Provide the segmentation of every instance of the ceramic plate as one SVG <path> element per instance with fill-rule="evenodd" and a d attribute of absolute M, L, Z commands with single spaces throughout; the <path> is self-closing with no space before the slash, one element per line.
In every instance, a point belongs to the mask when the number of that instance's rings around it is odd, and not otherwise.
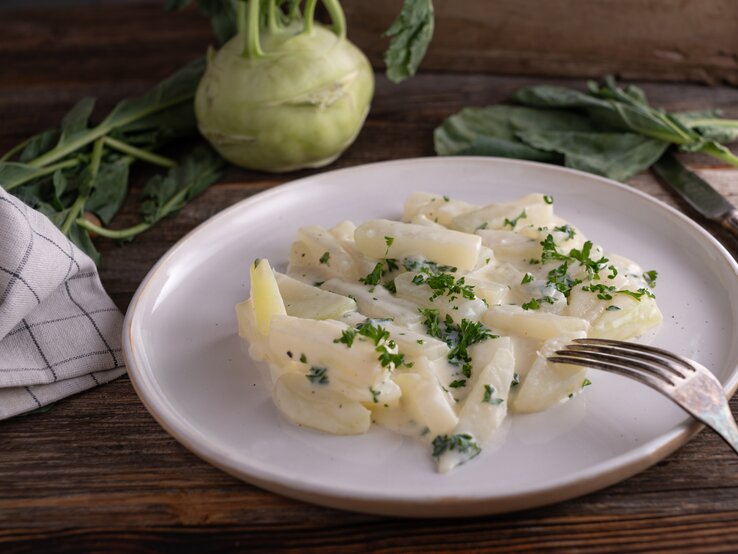
<path fill-rule="evenodd" d="M 496 513 L 543 505 L 600 489 L 643 470 L 683 445 L 700 427 L 661 395 L 627 378 L 590 371 L 591 386 L 583 394 L 545 413 L 513 416 L 505 441 L 449 474 L 437 474 L 427 446 L 376 427 L 364 436 L 342 437 L 326 435 L 290 424 L 278 414 L 255 363 L 248 358 L 237 334 L 234 306 L 249 295 L 248 266 L 255 257 L 267 257 L 279 267 L 286 263 L 289 247 L 301 225 L 318 224 L 329 227 L 344 219 L 399 218 L 405 197 L 415 189 L 444 194 L 479 204 L 511 200 L 533 191 L 553 195 L 557 213 L 578 226 L 591 240 L 659 272 L 656 294 L 665 321 L 653 344 L 695 359 L 712 370 L 732 395 L 738 383 L 738 327 L 738 268 L 730 255 L 709 234 L 680 213 L 636 190 L 592 175 L 548 165 L 491 158 L 428 158 L 374 164 L 319 174 L 258 194 L 221 212 L 182 239 L 151 270 L 136 293 L 127 314 L 124 335 L 125 356 L 134 386 L 149 411 L 167 431 L 194 453 L 232 475 L 269 490 L 309 502 L 351 510 L 402 516 L 453 516 Z"/>

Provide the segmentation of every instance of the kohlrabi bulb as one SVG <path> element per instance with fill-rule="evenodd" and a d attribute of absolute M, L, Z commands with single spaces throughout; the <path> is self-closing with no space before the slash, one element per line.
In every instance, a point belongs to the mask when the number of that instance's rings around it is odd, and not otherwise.
<path fill-rule="evenodd" d="M 308 24 L 299 19 L 287 24 L 270 24 L 259 31 L 250 23 L 218 51 L 209 53 L 208 66 L 196 92 L 195 111 L 200 131 L 223 157 L 234 164 L 251 169 L 278 172 L 325 165 L 336 159 L 356 138 L 368 113 L 374 87 L 372 68 L 363 53 L 345 38 L 345 26 L 338 32 L 314 23 Z"/>

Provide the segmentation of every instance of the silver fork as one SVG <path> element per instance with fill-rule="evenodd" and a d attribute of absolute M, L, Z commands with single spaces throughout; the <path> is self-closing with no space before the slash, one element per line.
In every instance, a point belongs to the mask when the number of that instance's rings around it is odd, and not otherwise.
<path fill-rule="evenodd" d="M 722 386 L 712 373 L 699 363 L 659 348 L 627 342 L 605 339 L 575 339 L 572 344 L 548 357 L 548 361 L 589 367 L 627 376 L 647 385 L 667 396 L 693 416 L 714 430 L 738 453 L 738 426 L 731 412 Z"/>

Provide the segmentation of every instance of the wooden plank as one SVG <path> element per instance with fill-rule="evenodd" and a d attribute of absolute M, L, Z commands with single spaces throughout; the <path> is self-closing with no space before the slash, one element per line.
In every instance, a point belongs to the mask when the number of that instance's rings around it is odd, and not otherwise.
<path fill-rule="evenodd" d="M 494 0 L 435 0 L 437 20 L 435 36 L 422 70 L 528 75 L 596 77 L 612 72 L 629 79 L 676 80 L 738 84 L 738 3 L 734 0 L 705 0 L 675 4 L 672 0 Z M 161 70 L 164 60 L 177 60 L 181 63 L 203 54 L 212 40 L 208 23 L 191 9 L 177 14 L 166 14 L 158 1 L 145 4 L 126 3 L 95 7 L 53 8 L 3 12 L 4 30 L 0 38 L 0 89 L 9 75 L 16 82 L 44 84 L 47 74 L 63 73 L 69 83 L 91 73 L 106 79 L 123 78 Z M 344 0 L 350 37 L 367 53 L 376 68 L 383 68 L 382 55 L 388 41 L 381 36 L 400 9 L 400 0 Z M 94 50 L 94 56 L 79 55 Z"/>
<path fill-rule="evenodd" d="M 424 65 L 425 70 L 442 70 L 556 76 L 598 77 L 610 73 L 633 79 L 666 80 L 690 80 L 711 83 L 738 83 L 738 3 L 733 0 L 706 0 L 676 4 L 671 0 L 559 0 L 544 2 L 537 0 L 435 0 L 437 23 L 435 36 Z M 345 2 L 351 37 L 368 52 L 376 64 L 381 58 L 382 45 L 374 38 L 382 33 L 398 11 L 400 2 L 396 0 L 377 0 L 370 2 Z"/>

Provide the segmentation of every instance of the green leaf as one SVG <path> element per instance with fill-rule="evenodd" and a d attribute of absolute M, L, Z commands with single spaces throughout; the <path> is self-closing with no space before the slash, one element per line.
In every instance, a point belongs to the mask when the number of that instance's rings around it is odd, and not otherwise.
<path fill-rule="evenodd" d="M 560 155 L 534 148 L 519 139 L 516 133 L 523 131 L 565 130 L 586 131 L 592 130 L 592 125 L 586 117 L 570 112 L 558 110 L 543 110 L 517 106 L 500 105 L 480 108 L 466 108 L 448 118 L 434 132 L 435 150 L 440 155 L 487 155 L 547 162 L 559 162 L 564 160 Z"/>
<path fill-rule="evenodd" d="M 566 166 L 604 176 L 615 180 L 624 181 L 650 167 L 665 151 L 670 144 L 632 133 L 600 133 L 568 131 L 526 131 L 517 134 L 523 141 L 535 148 L 564 155 Z"/>
<path fill-rule="evenodd" d="M 7 190 L 11 190 L 21 184 L 42 175 L 46 174 L 43 169 L 35 168 L 19 162 L 2 162 L 0 165 L 0 186 Z"/>
<path fill-rule="evenodd" d="M 110 133 L 111 137 L 141 148 L 154 150 L 174 139 L 197 134 L 197 124 L 192 103 L 184 102 L 173 107 L 155 113 L 114 130 Z"/>
<path fill-rule="evenodd" d="M 86 210 L 97 215 L 104 224 L 108 224 L 120 209 L 128 193 L 129 163 L 120 160 L 113 163 L 105 163 L 101 165 L 96 178 L 96 184 L 85 206 Z"/>
<path fill-rule="evenodd" d="M 127 125 L 133 122 L 192 99 L 205 68 L 205 60 L 201 58 L 185 66 L 143 95 L 125 99 L 118 103 L 108 116 L 104 119 L 100 126 L 109 128 L 111 130 L 116 127 Z"/>
<path fill-rule="evenodd" d="M 48 129 L 32 137 L 28 142 L 18 158 L 18 162 L 25 163 L 37 157 L 51 149 L 58 143 L 60 136 L 59 129 Z"/>
<path fill-rule="evenodd" d="M 720 110 L 705 110 L 699 111 L 675 113 L 671 115 L 686 126 L 697 131 L 705 140 L 710 140 L 723 143 L 729 143 L 738 139 L 738 120 L 720 119 Z"/>
<path fill-rule="evenodd" d="M 434 25 L 434 13 L 432 0 L 405 0 L 400 14 L 393 22 L 384 35 L 391 38 L 390 44 L 385 54 L 386 74 L 390 80 L 397 83 L 415 74 L 425 54 L 433 35 Z"/>
<path fill-rule="evenodd" d="M 144 200 L 141 210 L 146 223 L 152 224 L 174 213 L 180 209 L 190 200 L 201 193 L 208 186 L 220 177 L 225 162 L 209 148 L 201 146 L 196 148 L 164 177 L 158 175 L 149 180 L 143 189 Z"/>
<path fill-rule="evenodd" d="M 87 131 L 88 122 L 94 108 L 95 103 L 95 99 L 90 97 L 85 97 L 76 104 L 63 118 L 61 122 L 61 134 L 57 146 L 62 146 Z"/>

